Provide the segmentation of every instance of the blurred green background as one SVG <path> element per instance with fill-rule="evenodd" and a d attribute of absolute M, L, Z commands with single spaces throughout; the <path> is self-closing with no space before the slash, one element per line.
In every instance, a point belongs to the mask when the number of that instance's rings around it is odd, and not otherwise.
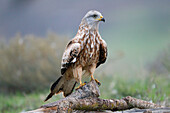
<path fill-rule="evenodd" d="M 61 59 L 65 46 L 70 39 L 74 37 L 82 18 L 89 10 L 94 9 L 100 11 L 106 19 L 106 22 L 100 24 L 100 33 L 102 37 L 108 44 L 109 55 L 106 63 L 97 69 L 94 76 L 103 84 L 100 86 L 101 94 L 101 98 L 121 98 L 127 96 L 132 96 L 166 106 L 170 106 L 170 6 L 170 1 L 166 0 L 162 1 L 158 0 L 144 0 L 140 1 L 134 0 L 109 0 L 105 1 L 99 0 L 87 0 L 85 1 L 79 0 L 70 1 L 62 0 L 63 1 L 55 0 L 2 0 L 0 2 L 0 84 L 0 112 L 5 113 L 12 113 L 30 110 L 37 108 L 43 104 L 45 104 L 43 101 L 49 92 L 49 87 L 60 75 L 60 65 Z M 55 96 L 49 101 L 47 103 L 55 101 L 63 97 L 61 93 L 60 95 Z"/>

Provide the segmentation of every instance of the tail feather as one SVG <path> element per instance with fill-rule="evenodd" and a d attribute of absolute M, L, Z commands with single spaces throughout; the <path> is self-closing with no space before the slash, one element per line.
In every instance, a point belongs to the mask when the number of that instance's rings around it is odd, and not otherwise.
<path fill-rule="evenodd" d="M 60 76 L 52 85 L 50 89 L 52 91 L 53 91 L 60 80 L 61 80 L 62 76 Z"/>
<path fill-rule="evenodd" d="M 44 102 L 51 98 L 54 94 L 52 93 L 50 93 L 46 98 L 44 101 Z"/>
<path fill-rule="evenodd" d="M 64 76 L 62 76 L 58 78 L 57 81 L 53 83 L 50 89 L 51 89 L 51 93 L 48 95 L 44 101 L 46 101 L 52 97 L 55 93 L 57 94 L 61 92 L 63 92 L 63 94 L 65 97 L 71 94 L 77 82 L 76 81 L 74 78 L 69 80 L 66 80 Z"/>
<path fill-rule="evenodd" d="M 63 89 L 64 93 L 62 94 L 66 97 L 71 94 L 77 82 L 73 79 L 69 81 L 67 86 L 66 84 L 65 87 Z"/>

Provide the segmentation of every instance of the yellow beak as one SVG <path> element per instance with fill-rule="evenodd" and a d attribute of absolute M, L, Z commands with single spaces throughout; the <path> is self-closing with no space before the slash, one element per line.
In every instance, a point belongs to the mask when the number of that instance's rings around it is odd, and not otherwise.
<path fill-rule="evenodd" d="M 105 22 L 105 18 L 104 20 L 103 16 L 100 16 L 100 18 L 95 19 L 101 21 Z"/>

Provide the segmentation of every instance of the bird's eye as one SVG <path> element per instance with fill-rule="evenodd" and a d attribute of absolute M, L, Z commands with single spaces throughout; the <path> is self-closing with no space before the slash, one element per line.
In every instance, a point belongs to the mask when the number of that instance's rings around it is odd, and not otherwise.
<path fill-rule="evenodd" d="M 96 18 L 98 16 L 95 14 L 94 13 L 93 18 Z"/>

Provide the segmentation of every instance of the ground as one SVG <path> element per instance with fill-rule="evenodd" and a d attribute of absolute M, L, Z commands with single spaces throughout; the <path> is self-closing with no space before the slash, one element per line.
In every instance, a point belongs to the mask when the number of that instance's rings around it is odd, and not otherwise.
<path fill-rule="evenodd" d="M 162 104 L 168 106 L 169 106 L 170 101 L 168 99 L 170 95 L 170 90 L 168 90 L 170 85 L 170 84 L 166 78 L 167 77 L 152 76 L 146 77 L 142 79 L 137 77 L 136 78 L 132 77 L 122 78 L 124 77 L 118 76 L 112 76 L 104 75 L 102 76 L 98 76 L 97 78 L 101 81 L 102 85 L 100 86 L 100 90 L 101 94 L 100 98 L 106 98 L 104 99 L 111 98 L 118 98 L 118 99 L 129 95 L 134 97 L 139 98 L 157 103 L 158 104 Z M 5 113 L 18 113 L 18 112 L 31 110 L 39 107 L 44 104 L 48 103 L 53 102 L 63 97 L 62 96 L 61 94 L 54 97 L 45 103 L 43 101 L 49 92 L 50 91 L 46 90 L 44 91 L 39 91 L 33 92 L 28 94 L 19 92 L 14 94 L 0 94 L 0 98 L 1 102 L 0 105 L 0 112 Z"/>

